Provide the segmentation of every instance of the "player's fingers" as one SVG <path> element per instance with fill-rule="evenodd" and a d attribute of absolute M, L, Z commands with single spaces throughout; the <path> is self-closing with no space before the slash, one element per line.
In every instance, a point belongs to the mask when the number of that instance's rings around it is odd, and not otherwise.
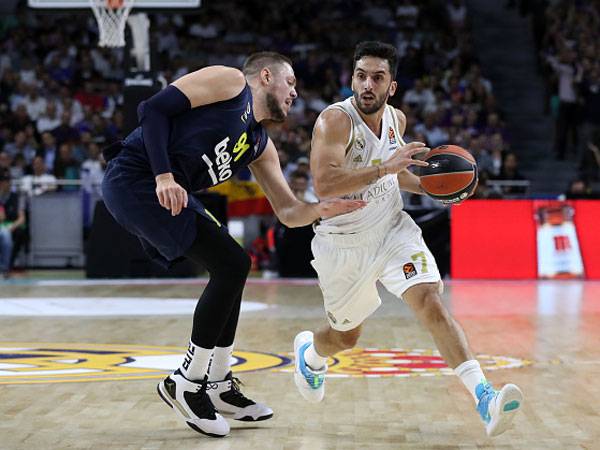
<path fill-rule="evenodd" d="M 177 196 L 177 202 L 178 200 L 177 207 L 177 214 L 178 214 L 183 210 L 184 206 L 185 199 L 184 196 L 185 192 L 183 189 L 179 188 L 176 192 Z"/>
<path fill-rule="evenodd" d="M 186 208 L 187 208 L 188 204 L 188 195 L 186 190 L 182 189 L 183 197 L 183 207 Z"/>
<path fill-rule="evenodd" d="M 422 149 L 427 146 L 426 145 L 426 144 L 422 142 L 414 141 L 416 142 L 411 142 L 407 144 L 403 147 L 405 150 Z"/>
<path fill-rule="evenodd" d="M 425 161 L 410 159 L 409 161 L 409 165 L 419 166 L 421 167 L 425 167 L 429 166 L 429 163 Z"/>
<path fill-rule="evenodd" d="M 172 216 L 175 216 L 179 214 L 181 208 L 180 205 L 180 199 L 179 199 L 177 190 L 173 190 L 170 192 L 171 206 L 171 212 Z"/>
<path fill-rule="evenodd" d="M 428 147 L 417 147 L 411 149 L 407 152 L 410 157 L 411 155 L 411 157 L 418 154 L 429 151 L 431 149 Z"/>
<path fill-rule="evenodd" d="M 168 209 L 167 202 L 167 198 L 165 192 L 161 190 L 157 190 L 157 195 L 159 202 L 160 205 L 165 208 Z"/>

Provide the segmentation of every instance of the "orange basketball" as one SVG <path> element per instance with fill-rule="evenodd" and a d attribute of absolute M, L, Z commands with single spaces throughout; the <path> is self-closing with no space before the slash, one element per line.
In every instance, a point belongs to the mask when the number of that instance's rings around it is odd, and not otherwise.
<path fill-rule="evenodd" d="M 429 166 L 420 168 L 420 182 L 422 187 L 429 196 L 445 203 L 452 203 L 459 202 L 467 198 L 476 186 L 478 178 L 476 161 L 468 151 L 456 145 L 443 145 L 432 149 L 423 159 L 428 162 Z"/>

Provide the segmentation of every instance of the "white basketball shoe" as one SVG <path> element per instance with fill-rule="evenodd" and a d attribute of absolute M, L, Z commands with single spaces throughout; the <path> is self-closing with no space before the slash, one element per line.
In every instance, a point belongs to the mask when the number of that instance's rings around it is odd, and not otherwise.
<path fill-rule="evenodd" d="M 314 337 L 312 331 L 303 331 L 296 336 L 294 342 L 295 367 L 294 378 L 295 383 L 300 393 L 307 401 L 315 403 L 319 402 L 323 399 L 325 391 L 325 376 L 327 369 L 327 365 L 317 370 L 310 367 L 306 364 L 304 357 L 304 352 L 313 342 Z"/>
<path fill-rule="evenodd" d="M 158 384 L 157 389 L 160 396 L 186 423 L 189 427 L 200 433 L 213 437 L 223 437 L 230 433 L 230 428 L 227 422 L 216 410 L 207 392 L 208 385 L 207 381 L 197 382 L 193 382 L 185 378 L 178 369 Z"/>
<path fill-rule="evenodd" d="M 491 437 L 497 436 L 510 428 L 515 415 L 520 410 L 523 403 L 523 395 L 520 389 L 514 384 L 508 384 L 498 391 L 494 390 L 488 382 L 479 384 L 476 388 L 476 394 L 479 400 L 477 410 L 485 424 L 487 435 Z"/>

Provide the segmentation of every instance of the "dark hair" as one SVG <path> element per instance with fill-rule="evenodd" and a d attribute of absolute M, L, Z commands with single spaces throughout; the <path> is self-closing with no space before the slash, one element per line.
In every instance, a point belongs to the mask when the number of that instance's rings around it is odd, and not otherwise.
<path fill-rule="evenodd" d="M 302 178 L 306 180 L 310 179 L 309 178 L 308 176 L 305 172 L 297 171 L 293 171 L 290 175 L 290 179 L 295 178 Z"/>
<path fill-rule="evenodd" d="M 292 66 L 292 62 L 288 57 L 276 52 L 265 51 L 251 54 L 245 61 L 242 68 L 242 72 L 247 76 L 252 76 L 258 74 L 264 67 L 268 67 L 275 64 L 282 64 L 286 63 Z"/>
<path fill-rule="evenodd" d="M 355 69 L 357 61 L 366 56 L 371 56 L 387 60 L 392 78 L 395 79 L 398 66 L 398 58 L 396 48 L 390 44 L 378 41 L 364 41 L 356 45 L 353 61 L 353 70 Z"/>
<path fill-rule="evenodd" d="M 10 181 L 11 179 L 11 175 L 9 169 L 4 168 L 0 168 L 0 181 Z"/>

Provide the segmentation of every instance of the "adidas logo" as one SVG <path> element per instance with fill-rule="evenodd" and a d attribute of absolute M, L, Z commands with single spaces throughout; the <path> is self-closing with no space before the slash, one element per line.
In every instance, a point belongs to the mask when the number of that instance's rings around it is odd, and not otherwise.
<path fill-rule="evenodd" d="M 361 155 L 356 155 L 358 156 L 354 157 L 353 162 L 357 163 L 359 162 L 363 162 L 363 159 Z"/>

